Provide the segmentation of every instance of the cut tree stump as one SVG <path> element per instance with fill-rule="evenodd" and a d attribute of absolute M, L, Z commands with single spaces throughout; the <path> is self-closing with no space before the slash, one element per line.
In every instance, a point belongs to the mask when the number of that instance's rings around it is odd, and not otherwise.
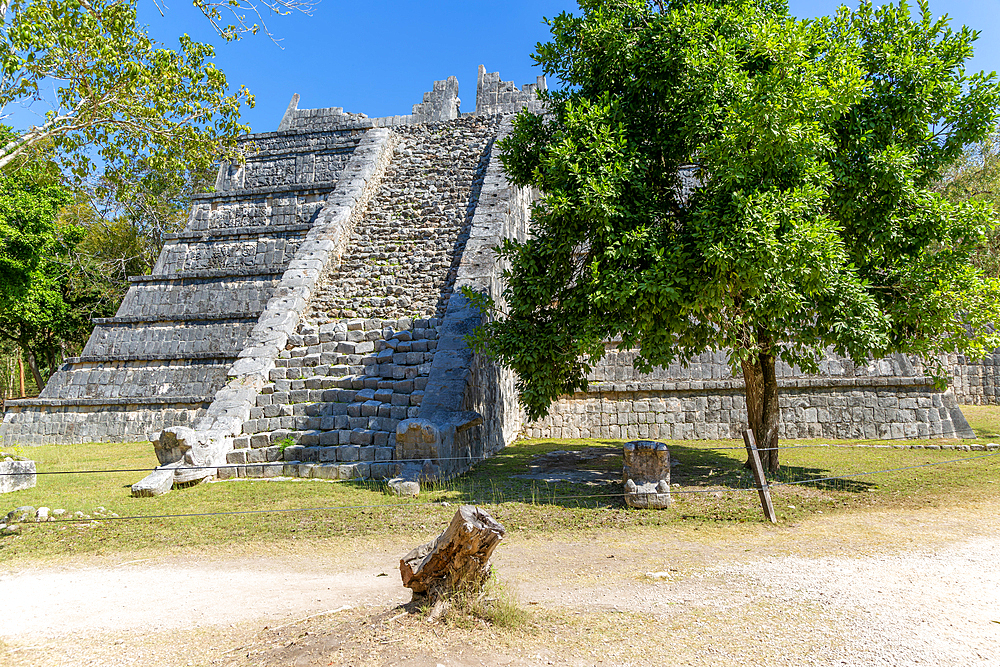
<path fill-rule="evenodd" d="M 484 510 L 470 505 L 463 505 L 458 510 L 446 530 L 434 540 L 414 549 L 400 560 L 402 583 L 416 594 L 427 595 L 434 604 L 458 589 L 477 589 L 482 587 L 490 572 L 489 559 L 493 551 L 505 534 L 505 528 Z"/>

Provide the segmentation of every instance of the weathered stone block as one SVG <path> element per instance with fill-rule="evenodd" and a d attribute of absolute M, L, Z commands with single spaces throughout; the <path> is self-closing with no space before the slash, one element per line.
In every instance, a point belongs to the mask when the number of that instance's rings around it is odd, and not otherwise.
<path fill-rule="evenodd" d="M 665 443 L 642 440 L 627 442 L 623 448 L 624 457 L 623 476 L 626 502 L 629 506 L 639 508 L 664 508 L 670 506 L 670 455 Z"/>
<path fill-rule="evenodd" d="M 369 475 L 370 479 L 377 480 L 387 479 L 392 473 L 392 465 L 388 463 L 369 463 Z"/>
<path fill-rule="evenodd" d="M 0 493 L 7 493 L 32 488 L 36 485 L 36 469 L 35 462 L 30 460 L 17 460 L 9 457 L 5 460 L 0 462 Z"/>
<path fill-rule="evenodd" d="M 232 464 L 245 464 L 248 459 L 248 450 L 244 449 L 239 449 L 227 453 L 226 458 L 226 462 Z"/>
<path fill-rule="evenodd" d="M 171 490 L 174 479 L 174 471 L 173 467 L 162 467 L 157 469 L 138 482 L 132 485 L 131 492 L 134 497 L 151 497 L 165 494 Z"/>

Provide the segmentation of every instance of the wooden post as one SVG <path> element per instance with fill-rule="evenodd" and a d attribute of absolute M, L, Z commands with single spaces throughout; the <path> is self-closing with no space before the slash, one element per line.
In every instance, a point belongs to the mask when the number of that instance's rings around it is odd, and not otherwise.
<path fill-rule="evenodd" d="M 20 398 L 25 398 L 25 376 L 23 362 L 23 360 L 19 353 L 17 358 L 18 364 L 19 374 L 19 378 Z"/>
<path fill-rule="evenodd" d="M 765 516 L 773 523 L 777 523 L 775 514 L 770 496 L 766 478 L 763 471 L 754 435 L 752 430 L 746 429 L 743 435 L 762 506 Z"/>

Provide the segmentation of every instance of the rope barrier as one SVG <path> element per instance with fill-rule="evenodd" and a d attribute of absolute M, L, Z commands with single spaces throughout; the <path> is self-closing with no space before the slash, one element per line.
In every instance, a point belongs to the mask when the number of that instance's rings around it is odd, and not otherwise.
<path fill-rule="evenodd" d="M 441 501 L 427 501 L 423 502 L 396 503 L 361 505 L 340 505 L 319 507 L 242 510 L 212 512 L 128 516 L 55 519 L 45 522 L 47 524 L 70 523 L 88 523 L 94 521 L 120 521 L 242 515 L 272 514 L 302 512 L 355 510 L 442 505 Z M 1000 450 L 988 454 L 894 468 L 785 482 L 781 481 L 771 482 L 769 486 L 790 486 L 838 480 L 849 480 L 857 477 L 868 476 L 984 459 L 1000 456 Z M 606 498 L 623 498 L 627 495 L 659 495 L 655 492 L 628 494 L 621 492 L 611 493 L 560 495 L 552 494 L 551 501 L 541 500 L 536 496 L 529 498 L 524 497 L 500 501 L 504 503 L 524 503 L 552 505 L 558 501 Z M 699 489 L 671 489 L 669 493 L 673 495 L 701 494 L 727 492 L 758 492 L 757 487 L 718 487 Z"/>
<path fill-rule="evenodd" d="M 785 486 L 812 483 L 842 479 L 849 479 L 864 476 L 894 472 L 899 472 L 914 469 L 968 461 L 984 459 L 1000 455 L 1000 451 L 971 457 L 966 457 L 939 462 L 934 462 L 875 471 L 852 473 L 847 473 L 836 476 L 821 478 L 817 478 L 787 482 L 779 481 L 769 483 L 772 487 L 781 485 Z"/>
<path fill-rule="evenodd" d="M 295 461 L 253 462 L 212 466 L 182 466 L 171 468 L 177 470 L 225 469 L 242 468 L 249 466 L 272 467 L 295 463 L 303 464 L 322 463 L 346 463 L 350 464 L 363 463 L 423 463 L 428 458 L 415 458 L 411 459 L 395 459 L 388 461 L 317 462 Z M 162 469 L 159 467 L 147 468 L 103 469 L 70 471 L 66 470 L 48 471 L 36 471 L 35 475 L 86 474 L 140 473 L 147 473 Z M 804 445 L 788 445 L 770 448 L 757 448 L 757 452 L 776 451 L 815 448 L 870 448 L 874 446 L 862 443 L 846 444 L 823 443 Z M 707 446 L 689 448 L 709 451 L 746 451 L 745 446 Z M 437 457 L 436 461 L 463 461 L 475 465 L 491 459 L 484 458 L 474 459 L 468 457 Z M 1000 450 L 1000 443 L 989 443 L 985 445 L 968 445 L 969 447 L 978 446 Z M 914 440 L 914 438 L 888 438 L 875 440 L 871 442 Z M 13 476 L 24 474 L 15 472 L 5 473 L 0 472 L 0 476 Z M 496 456 L 504 456 L 502 451 Z M 938 447 L 948 447 L 946 444 Z"/>

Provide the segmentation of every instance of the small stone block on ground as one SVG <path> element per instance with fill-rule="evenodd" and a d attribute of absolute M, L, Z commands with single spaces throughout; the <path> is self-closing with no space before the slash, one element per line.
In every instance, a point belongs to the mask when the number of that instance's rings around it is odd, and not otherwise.
<path fill-rule="evenodd" d="M 402 478 L 393 478 L 388 481 L 388 486 L 391 491 L 397 495 L 402 496 L 418 496 L 420 491 L 420 486 L 419 482 Z"/>
<path fill-rule="evenodd" d="M 668 448 L 664 443 L 640 440 L 625 443 L 623 447 L 624 460 L 623 473 L 624 496 L 627 504 L 634 508 L 653 508 L 660 509 L 668 507 L 671 503 L 670 490 L 670 456 Z"/>
<path fill-rule="evenodd" d="M 36 485 L 36 469 L 34 461 L 10 459 L 0 462 L 0 493 L 7 493 L 32 488 Z"/>
<path fill-rule="evenodd" d="M 143 479 L 132 485 L 131 492 L 134 497 L 151 497 L 165 494 L 171 490 L 174 479 L 174 470 L 171 466 L 170 468 L 158 468 Z"/>

